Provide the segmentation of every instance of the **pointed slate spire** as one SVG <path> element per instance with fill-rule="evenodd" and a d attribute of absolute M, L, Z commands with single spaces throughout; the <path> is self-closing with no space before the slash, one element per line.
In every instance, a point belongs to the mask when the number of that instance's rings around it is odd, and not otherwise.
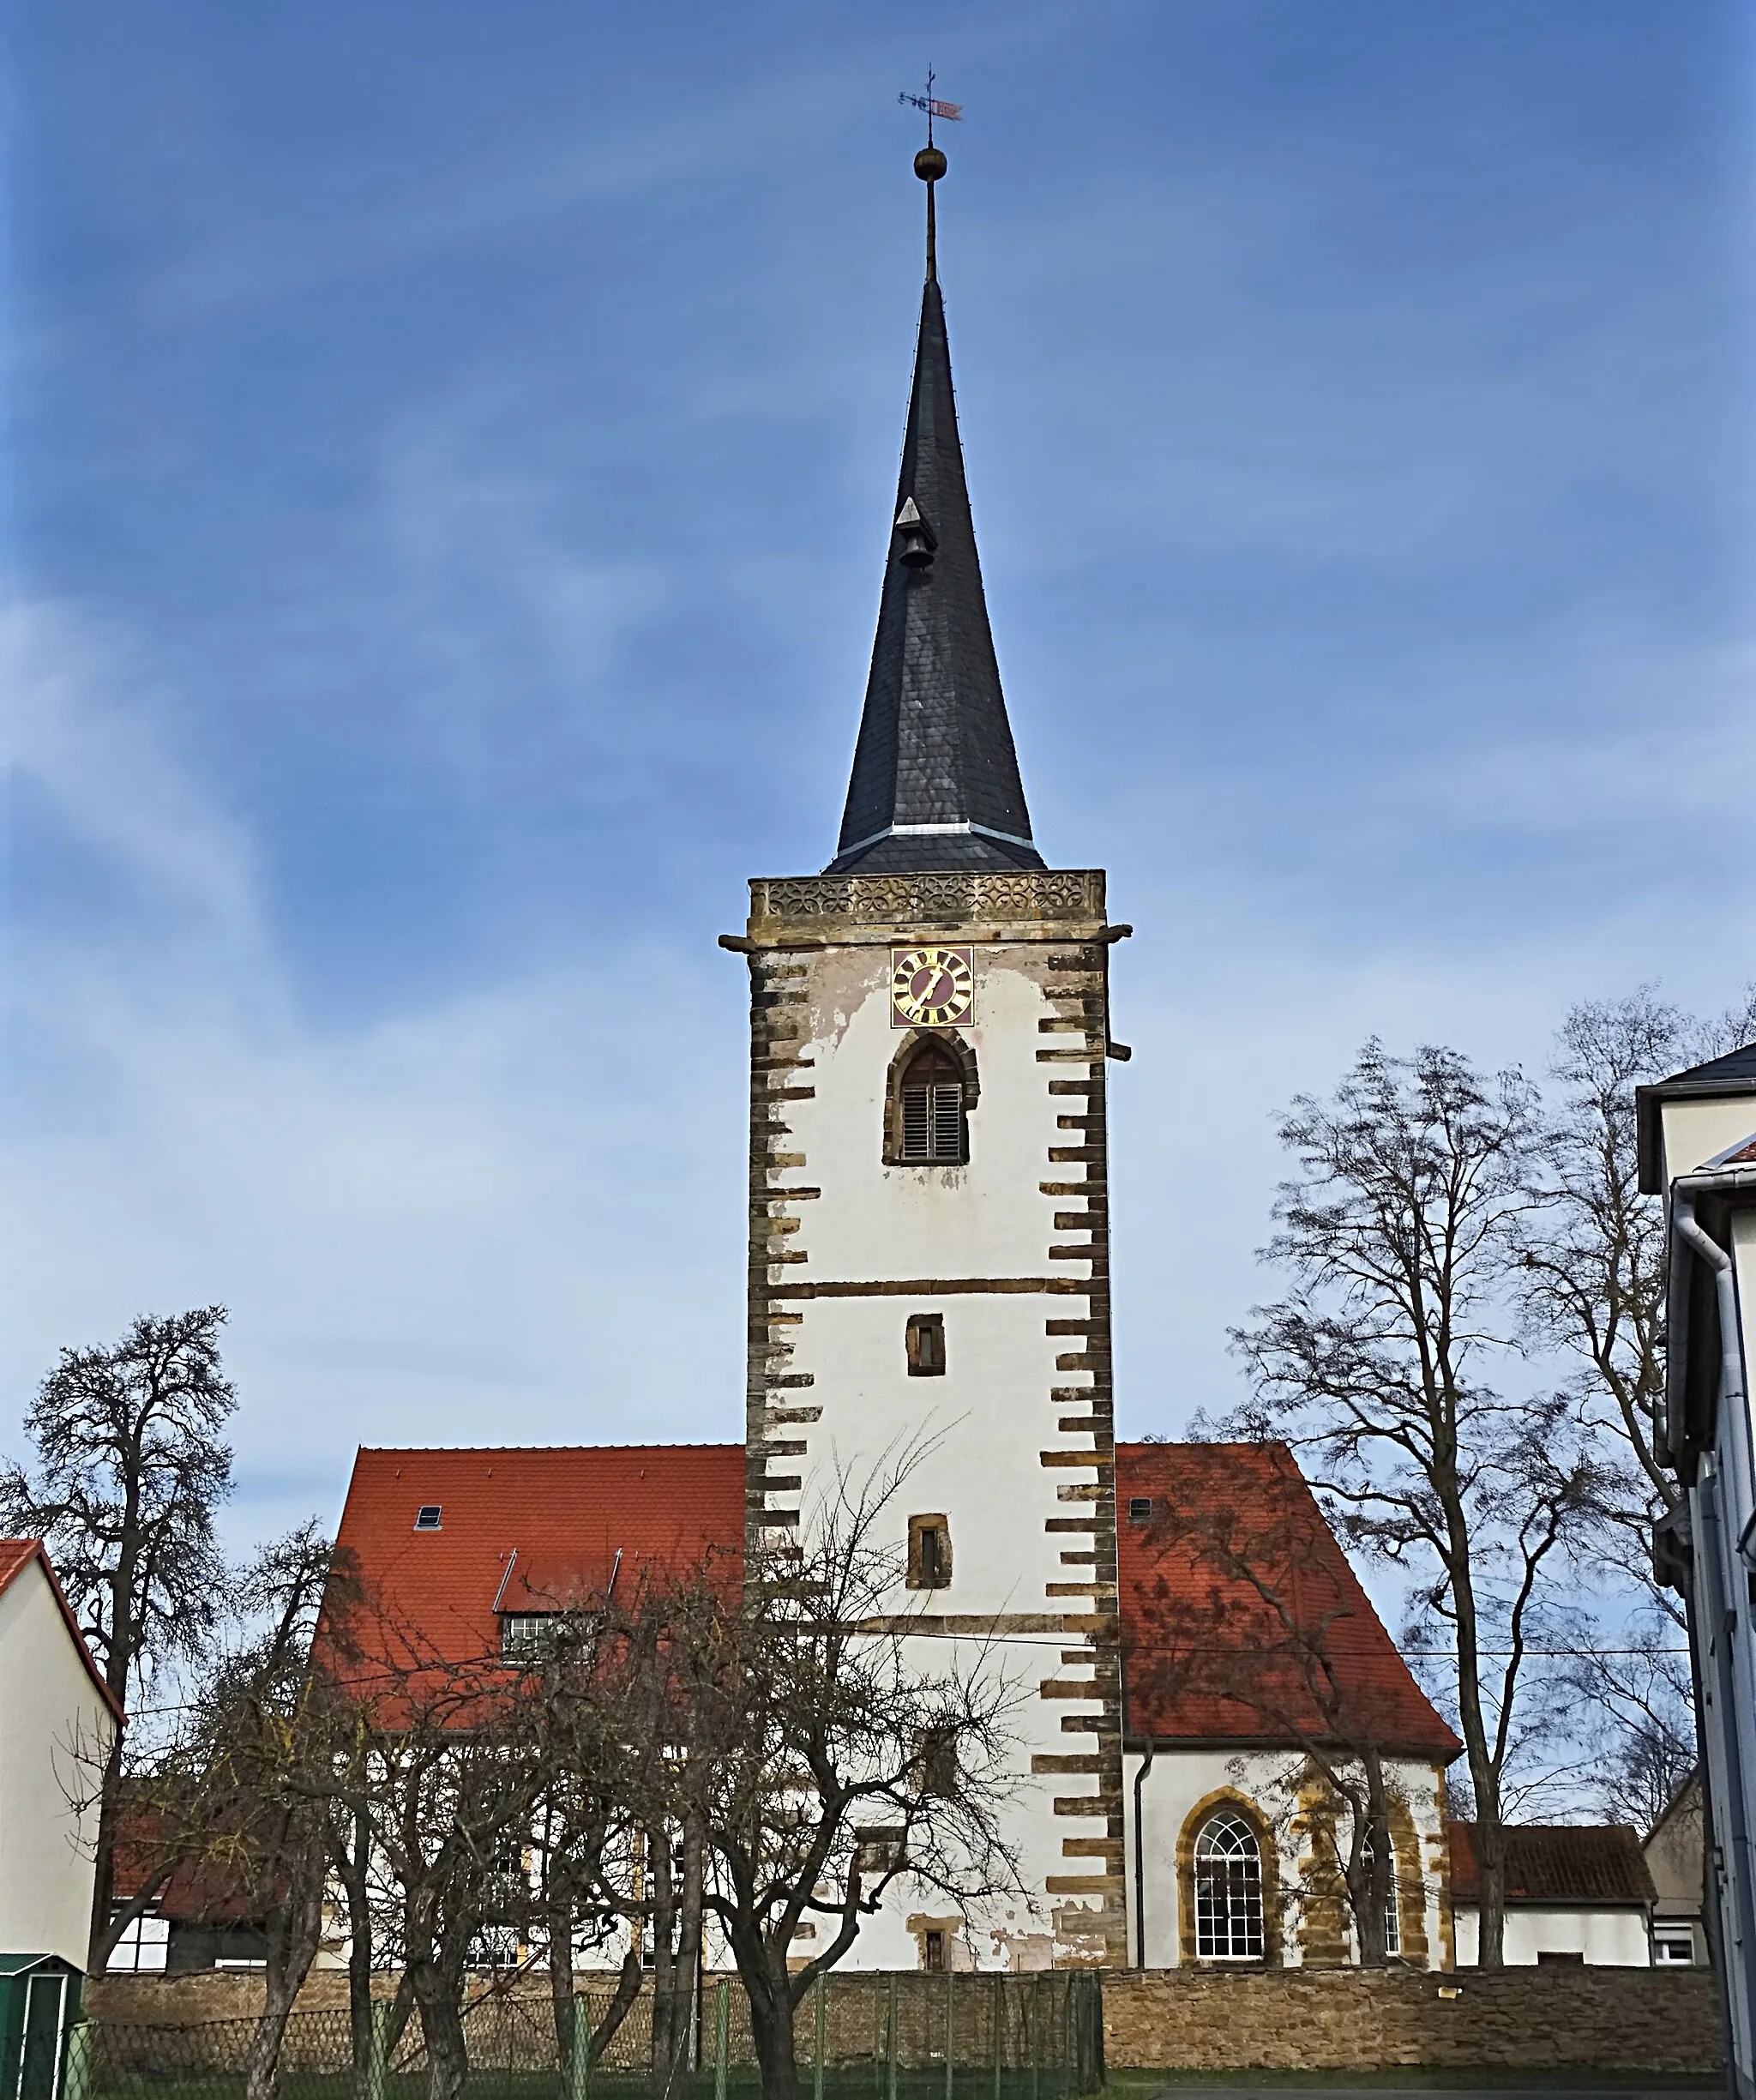
<path fill-rule="evenodd" d="M 837 856 L 825 873 L 882 873 L 1042 867 L 1033 842 L 985 605 L 955 413 L 943 304 L 936 278 L 933 184 L 944 168 L 943 155 L 931 147 L 917 157 L 916 170 L 928 184 L 928 266 L 907 425 L 874 652 Z"/>

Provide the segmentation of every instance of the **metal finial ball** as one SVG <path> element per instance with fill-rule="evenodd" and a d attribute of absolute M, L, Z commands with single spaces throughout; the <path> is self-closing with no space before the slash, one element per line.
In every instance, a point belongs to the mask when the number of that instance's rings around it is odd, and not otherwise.
<path fill-rule="evenodd" d="M 920 179 L 929 183 L 942 178 L 946 174 L 947 164 L 944 153 L 935 146 L 929 146 L 919 150 L 914 158 L 914 171 Z"/>

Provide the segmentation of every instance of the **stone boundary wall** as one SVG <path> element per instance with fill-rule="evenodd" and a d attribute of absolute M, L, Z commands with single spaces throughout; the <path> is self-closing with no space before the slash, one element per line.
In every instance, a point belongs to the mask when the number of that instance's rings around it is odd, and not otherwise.
<path fill-rule="evenodd" d="M 83 1990 L 83 2009 L 92 2019 L 130 2024 L 185 2025 L 257 2017 L 264 2002 L 264 1984 L 260 1971 L 213 1970 L 170 1976 L 160 1974 L 114 1974 L 88 1979 Z M 347 2008 L 348 1977 L 345 1968 L 315 1970 L 298 1997 L 297 2009 L 301 2012 Z M 393 1995 L 398 1978 L 388 1974 L 374 1978 L 374 1995 Z M 546 1978 L 541 1986 L 546 1996 Z"/>
<path fill-rule="evenodd" d="M 1463 2069 L 1577 2067 L 1711 2074 L 1722 2067 L 1718 1984 L 1707 1971 L 1536 1967 L 1436 1973 L 1312 1970 L 1244 1973 L 1182 1971 L 1105 1973 L 1103 1981 L 1106 2062 L 1115 2070 L 1367 2069 L 1395 2065 Z M 118 1976 L 93 1980 L 86 1989 L 87 2009 L 99 2020 L 177 2025 L 253 2018 L 262 2006 L 262 1979 L 247 1972 L 212 1971 L 173 1977 Z M 346 1971 L 323 1969 L 312 1975 L 298 2002 L 302 2012 L 346 2007 Z M 546 1983 L 538 1977 L 518 1992 L 547 2007 Z M 578 1984 L 610 1984 L 608 1972 L 591 1971 Z M 374 1986 L 388 1995 L 396 1979 L 385 1975 Z"/>
<path fill-rule="evenodd" d="M 1104 1983 L 1105 2061 L 1112 2070 L 1368 2069 L 1387 2066 L 1534 2069 L 1574 2067 L 1711 2073 L 1723 2064 L 1717 1982 L 1707 1971 L 1535 1966 L 1439 1972 L 1290 1970 L 1249 1973 L 1181 1971 L 1107 1973 Z"/>

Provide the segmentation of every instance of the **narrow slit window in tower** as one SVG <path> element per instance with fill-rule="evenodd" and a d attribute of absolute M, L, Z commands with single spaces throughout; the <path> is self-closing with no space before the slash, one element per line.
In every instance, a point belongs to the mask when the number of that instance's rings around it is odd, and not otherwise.
<path fill-rule="evenodd" d="M 943 1315 L 919 1314 L 909 1316 L 905 1332 L 906 1363 L 910 1376 L 942 1375 L 947 1367 Z"/>
<path fill-rule="evenodd" d="M 907 1586 L 912 1589 L 940 1589 L 948 1587 L 952 1578 L 952 1549 L 947 1519 L 942 1513 L 910 1517 Z"/>

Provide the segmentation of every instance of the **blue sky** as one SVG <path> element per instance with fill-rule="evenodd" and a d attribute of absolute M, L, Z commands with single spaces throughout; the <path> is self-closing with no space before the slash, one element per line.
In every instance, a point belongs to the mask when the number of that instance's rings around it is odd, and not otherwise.
<path fill-rule="evenodd" d="M 226 1301 L 243 1408 L 238 1536 L 338 1504 L 356 1442 L 730 1439 L 741 1421 L 744 972 L 713 937 L 741 924 L 745 876 L 817 869 L 832 852 L 875 614 L 920 276 L 915 122 L 894 99 L 932 62 L 968 119 L 947 130 L 941 256 L 989 601 L 1037 836 L 1052 863 L 1109 866 L 1114 912 L 1139 929 L 1118 960 L 1115 1117 L 1120 1424 L 1163 1431 L 1235 1393 L 1224 1330 L 1255 1297 L 1284 1099 L 1331 1080 L 1368 1032 L 1538 1066 L 1567 1003 L 1657 978 L 1684 1003 L 1717 1009 L 1752 975 L 1749 534 L 1749 31 L 1723 0 L 1483 0 L 1448 10 L 1380 0 L 1007 0 L 919 13 L 843 4 L 311 0 L 295 9 L 65 0 L 11 13 L 7 483 L 3 1401 L 14 1421 L 59 1345 L 113 1337 L 136 1310 Z"/>

